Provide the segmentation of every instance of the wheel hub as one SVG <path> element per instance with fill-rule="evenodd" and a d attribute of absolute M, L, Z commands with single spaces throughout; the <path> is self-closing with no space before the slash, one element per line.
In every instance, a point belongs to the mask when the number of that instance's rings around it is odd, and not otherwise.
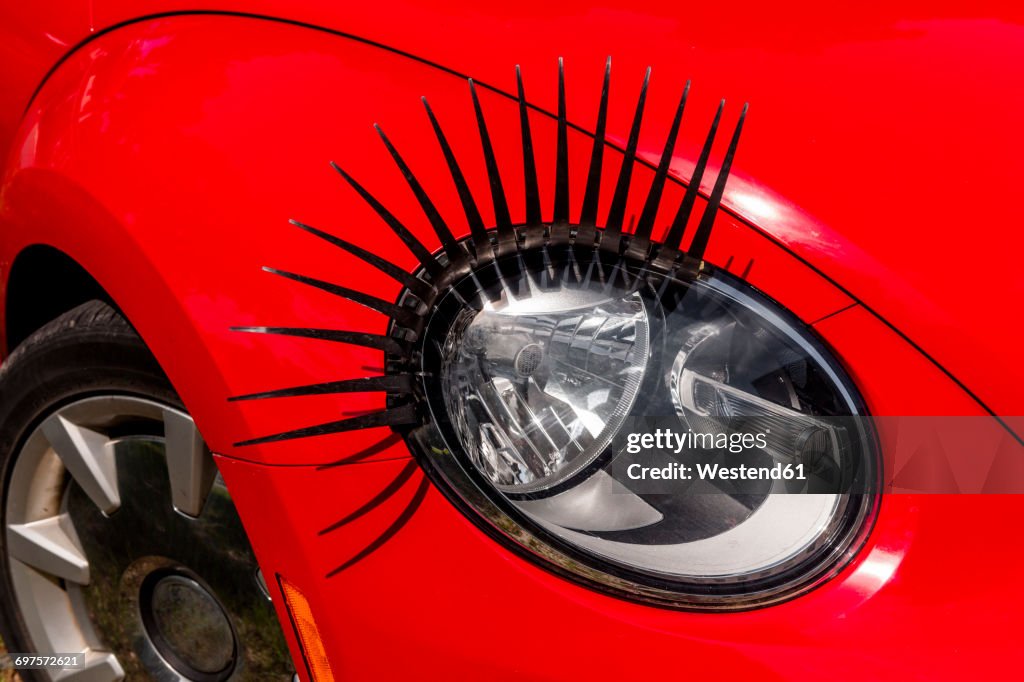
<path fill-rule="evenodd" d="M 219 601 L 208 588 L 187 574 L 165 570 L 151 572 L 142 583 L 139 599 L 141 619 L 147 636 L 161 655 L 180 673 L 190 679 L 197 679 L 208 676 L 220 680 L 229 676 L 234 665 L 237 647 L 235 634 L 228 617 Z"/>

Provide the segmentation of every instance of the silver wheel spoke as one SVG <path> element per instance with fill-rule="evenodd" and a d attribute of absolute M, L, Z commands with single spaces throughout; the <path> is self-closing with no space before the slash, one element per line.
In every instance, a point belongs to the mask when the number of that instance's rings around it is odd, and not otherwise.
<path fill-rule="evenodd" d="M 85 667 L 74 669 L 66 669 L 53 678 L 59 682 L 112 682 L 124 680 L 124 672 L 116 657 L 112 653 L 89 650 L 86 653 Z"/>
<path fill-rule="evenodd" d="M 43 572 L 77 584 L 88 584 L 90 579 L 89 565 L 70 519 L 65 513 L 54 517 L 28 523 L 8 526 L 8 546 L 10 554 L 16 559 Z"/>
<path fill-rule="evenodd" d="M 45 420 L 41 426 L 43 433 L 75 481 L 96 505 L 106 514 L 111 514 L 120 507 L 120 500 L 114 454 L 105 435 L 73 424 L 59 414 L 55 414 Z"/>
<path fill-rule="evenodd" d="M 217 470 L 213 459 L 193 421 L 181 413 L 165 410 L 164 417 L 166 460 L 170 482 L 173 506 L 179 511 L 194 518 L 199 516 L 216 477 Z"/>

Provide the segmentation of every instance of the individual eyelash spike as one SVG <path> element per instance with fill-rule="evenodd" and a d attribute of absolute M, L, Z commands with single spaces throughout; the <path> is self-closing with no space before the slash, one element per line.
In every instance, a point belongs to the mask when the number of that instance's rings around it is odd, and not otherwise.
<path fill-rule="evenodd" d="M 480 213 L 468 185 L 451 148 L 426 98 L 421 99 L 437 139 L 440 145 L 465 213 L 471 234 L 477 260 L 491 257 L 491 248 L 490 239 Z"/>
<path fill-rule="evenodd" d="M 749 104 L 744 104 L 735 128 L 728 148 L 714 186 L 688 251 L 689 256 L 699 261 L 703 258 L 710 236 L 711 232 L 724 192 L 738 144 L 743 125 Z"/>
<path fill-rule="evenodd" d="M 462 257 L 462 253 L 456 240 L 434 204 L 429 197 L 413 173 L 379 125 L 375 123 L 374 127 L 391 155 L 428 219 L 441 243 L 450 262 L 454 262 Z"/>
<path fill-rule="evenodd" d="M 497 230 L 497 236 L 498 256 L 504 255 L 515 249 L 517 239 L 512 224 L 509 208 L 501 179 L 497 161 L 486 125 L 485 119 L 473 79 L 468 80 L 488 176 Z"/>
<path fill-rule="evenodd" d="M 529 120 L 529 116 L 520 67 L 516 65 L 516 72 L 523 157 L 526 217 L 526 223 L 531 226 L 539 226 L 542 220 L 536 163 Z"/>
<path fill-rule="evenodd" d="M 657 170 L 634 233 L 634 238 L 646 240 L 650 239 L 660 203 L 672 158 L 691 83 L 687 81 L 674 117 Z"/>
<path fill-rule="evenodd" d="M 368 333 L 328 329 L 287 327 L 245 326 L 230 327 L 230 331 L 237 332 L 279 335 L 315 339 L 361 346 L 381 350 L 389 353 L 398 354 L 403 352 L 401 344 L 396 340 L 390 337 Z"/>
<path fill-rule="evenodd" d="M 559 57 L 558 103 L 557 126 L 557 139 L 555 183 L 555 196 L 553 218 L 553 224 L 567 224 L 569 220 L 569 179 L 568 156 L 568 142 L 564 69 L 563 59 Z"/>
<path fill-rule="evenodd" d="M 401 434 L 393 432 L 382 439 L 358 452 L 318 466 L 316 470 L 323 470 L 358 462 L 384 451 L 390 447 L 403 441 Z"/>
<path fill-rule="evenodd" d="M 348 432 L 370 428 L 386 426 L 411 426 L 419 423 L 419 418 L 413 405 L 408 405 L 379 411 L 347 419 L 320 424 L 238 442 L 233 445 L 241 447 Z"/>
<path fill-rule="evenodd" d="M 590 226 L 596 225 L 598 209 L 605 140 L 607 109 L 610 86 L 611 56 L 606 59 L 606 65 L 596 125 L 588 175 L 581 212 L 580 224 Z"/>
<path fill-rule="evenodd" d="M 429 483 L 424 476 L 409 503 L 398 518 L 375 540 L 356 555 L 341 565 L 327 573 L 325 577 L 329 578 L 338 574 L 364 559 L 385 544 L 407 524 L 422 503 L 429 488 Z"/>
<path fill-rule="evenodd" d="M 389 316 L 401 325 L 410 328 L 415 327 L 420 320 L 413 310 L 399 306 L 370 295 L 345 287 L 309 277 L 264 266 L 264 271 L 310 286 L 349 300 Z"/>
<path fill-rule="evenodd" d="M 401 240 L 413 254 L 431 277 L 436 278 L 443 270 L 431 253 L 401 222 L 351 176 L 332 160 L 331 165 L 374 210 Z"/>
<path fill-rule="evenodd" d="M 325 535 L 359 518 L 374 509 L 393 495 L 404 485 L 418 468 L 416 461 L 411 459 L 400 471 L 398 475 L 384 488 L 376 495 L 367 502 L 351 513 L 339 520 L 320 530 L 317 535 Z"/>
<path fill-rule="evenodd" d="M 636 159 L 636 152 L 651 71 L 649 66 L 645 74 L 624 156 L 616 185 L 605 231 L 602 241 L 606 246 L 606 250 L 618 251 L 628 195 L 631 182 L 632 172 Z"/>
<path fill-rule="evenodd" d="M 409 375 L 390 375 L 386 376 L 358 378 L 300 386 L 254 393 L 230 397 L 229 401 L 240 401 L 302 396 L 368 392 L 385 392 L 395 394 L 406 394 L 412 391 L 413 384 L 412 379 Z"/>
<path fill-rule="evenodd" d="M 429 284 L 390 262 L 345 240 L 291 218 L 289 223 L 346 251 L 381 271 L 404 286 L 418 298 L 422 300 L 428 297 L 435 290 Z"/>
<path fill-rule="evenodd" d="M 725 104 L 724 98 L 719 106 L 694 170 L 686 189 L 683 199 L 667 234 L 663 240 L 661 251 L 676 251 L 680 250 L 682 238 L 695 201 L 697 196 Z"/>

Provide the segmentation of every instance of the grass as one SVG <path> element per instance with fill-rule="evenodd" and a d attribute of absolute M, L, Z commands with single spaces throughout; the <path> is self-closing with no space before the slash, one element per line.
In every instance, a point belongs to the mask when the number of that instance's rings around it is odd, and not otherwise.
<path fill-rule="evenodd" d="M 0 669 L 0 682 L 20 682 L 21 679 L 17 672 L 9 669 Z M 0 641 L 0 655 L 6 654 L 6 648 L 1 638 Z"/>

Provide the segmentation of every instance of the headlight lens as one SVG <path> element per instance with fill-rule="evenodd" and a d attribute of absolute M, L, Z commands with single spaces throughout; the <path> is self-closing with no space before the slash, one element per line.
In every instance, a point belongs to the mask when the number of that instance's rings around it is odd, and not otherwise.
<path fill-rule="evenodd" d="M 638 599 L 687 606 L 738 608 L 782 598 L 816 583 L 852 554 L 876 505 L 877 461 L 874 442 L 853 387 L 822 346 L 787 313 L 739 281 L 722 274 L 682 280 L 631 269 L 622 262 L 579 264 L 569 253 L 561 265 L 490 264 L 458 284 L 440 301 L 424 335 L 424 367 L 433 422 L 419 434 L 433 467 L 450 486 L 453 497 L 501 535 L 560 571 Z M 625 446 L 627 434 L 656 426 L 681 434 L 762 434 L 747 447 L 711 449 L 721 466 L 768 469 L 777 464 L 802 465 L 808 480 L 676 480 L 635 479 L 626 472 L 692 465 L 709 457 L 708 449 L 692 445 L 636 453 Z"/>
<path fill-rule="evenodd" d="M 477 468 L 501 491 L 523 493 L 548 489 L 585 468 L 607 448 L 635 403 L 649 356 L 649 325 L 642 297 L 637 292 L 611 296 L 583 289 L 552 292 L 508 302 L 497 311 L 491 304 L 479 311 L 462 310 L 444 343 L 448 350 L 442 372 L 443 393 L 461 444 Z"/>

